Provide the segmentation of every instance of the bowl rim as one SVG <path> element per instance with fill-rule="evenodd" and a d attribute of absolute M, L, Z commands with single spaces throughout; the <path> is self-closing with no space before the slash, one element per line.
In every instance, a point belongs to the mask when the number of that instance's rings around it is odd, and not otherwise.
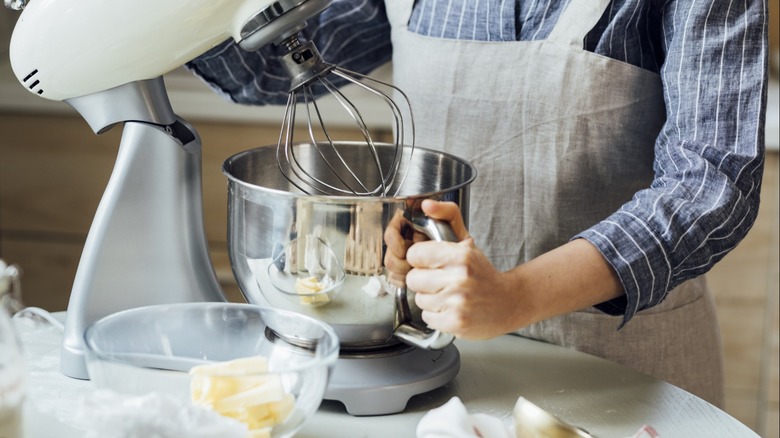
<path fill-rule="evenodd" d="M 477 177 L 477 169 L 470 161 L 453 154 L 432 148 L 403 144 L 403 150 L 410 149 L 419 153 L 429 154 L 454 161 L 470 171 L 470 175 L 466 180 L 445 189 L 436 190 L 408 195 L 384 196 L 378 197 L 366 196 L 309 194 L 263 186 L 248 182 L 236 176 L 233 167 L 236 162 L 258 153 L 264 153 L 272 149 L 276 150 L 275 145 L 266 145 L 252 148 L 235 153 L 224 160 L 221 169 L 230 186 L 236 185 L 252 192 L 260 191 L 267 194 L 296 199 L 306 198 L 312 202 L 325 204 L 332 203 L 369 202 L 389 203 L 433 197 L 441 194 L 460 190 L 468 187 Z M 328 144 L 323 141 L 302 141 L 291 144 L 294 146 L 311 146 L 315 144 Z M 361 145 L 365 142 L 355 141 L 334 141 L 333 143 L 342 146 Z M 378 146 L 394 146 L 394 144 L 387 142 L 373 142 Z"/>
<path fill-rule="evenodd" d="M 269 311 L 282 315 L 307 320 L 320 328 L 326 334 L 327 342 L 323 343 L 324 347 L 321 356 L 313 356 L 311 361 L 294 366 L 287 367 L 283 370 L 268 371 L 262 373 L 228 372 L 213 373 L 214 376 L 227 377 L 253 376 L 279 374 L 302 371 L 317 366 L 324 365 L 329 366 L 334 364 L 339 355 L 340 343 L 337 333 L 329 324 L 307 315 L 289 310 L 247 303 L 217 302 L 187 302 L 185 303 L 170 303 L 146 305 L 118 311 L 102 317 L 89 324 L 84 332 L 83 339 L 86 349 L 87 366 L 90 362 L 90 355 L 102 361 L 108 361 L 138 368 L 146 368 L 117 357 L 115 354 L 102 352 L 93 345 L 91 336 L 99 325 L 105 324 L 118 319 L 125 318 L 130 315 L 147 312 L 151 310 L 170 308 L 182 309 L 191 308 L 200 308 L 204 309 L 221 308 L 243 309 L 261 311 Z M 223 361 L 204 361 L 203 364 L 218 363 Z M 250 355 L 234 358 L 254 357 Z M 186 371 L 169 370 L 185 373 Z M 156 355 L 162 357 L 167 357 L 163 355 Z"/>

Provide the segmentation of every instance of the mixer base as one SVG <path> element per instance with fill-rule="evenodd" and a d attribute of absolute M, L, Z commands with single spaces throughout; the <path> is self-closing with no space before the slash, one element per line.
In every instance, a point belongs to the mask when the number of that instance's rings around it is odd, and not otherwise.
<path fill-rule="evenodd" d="M 393 355 L 362 356 L 358 358 L 341 356 L 337 362 L 325 394 L 325 399 L 338 401 L 344 404 L 348 413 L 355 416 L 384 415 L 402 412 L 412 396 L 424 393 L 440 387 L 454 379 L 460 368 L 460 354 L 453 344 L 441 350 L 426 350 L 415 348 Z"/>

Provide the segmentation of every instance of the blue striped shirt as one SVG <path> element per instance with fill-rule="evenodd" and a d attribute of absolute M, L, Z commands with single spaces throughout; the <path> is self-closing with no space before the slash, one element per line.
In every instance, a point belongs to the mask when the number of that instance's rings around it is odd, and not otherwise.
<path fill-rule="evenodd" d="M 765 0 L 614 0 L 585 41 L 586 49 L 660 74 L 664 85 L 667 120 L 655 144 L 654 181 L 614 214 L 579 235 L 596 245 L 615 269 L 625 290 L 625 296 L 597 306 L 605 312 L 624 315 L 624 323 L 637 312 L 660 303 L 671 289 L 685 280 L 705 273 L 741 241 L 756 219 L 764 159 L 764 126 L 767 84 L 767 5 Z M 417 0 L 409 24 L 409 30 L 424 35 L 443 38 L 496 41 L 537 40 L 546 38 L 568 1 L 538 0 Z M 326 60 L 356 71 L 368 72 L 392 59 L 388 24 L 382 0 L 336 0 L 305 29 L 305 36 L 315 42 Z M 229 40 L 188 64 L 191 69 L 235 102 L 254 105 L 286 103 L 289 80 L 275 58 L 282 54 L 276 47 L 267 47 L 256 53 L 245 53 Z"/>

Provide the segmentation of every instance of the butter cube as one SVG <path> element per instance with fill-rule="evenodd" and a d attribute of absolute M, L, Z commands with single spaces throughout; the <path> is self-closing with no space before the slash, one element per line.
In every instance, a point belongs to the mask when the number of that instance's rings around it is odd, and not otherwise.
<path fill-rule="evenodd" d="M 207 407 L 222 415 L 235 419 L 245 424 L 251 432 L 249 437 L 261 437 L 270 436 L 270 432 L 274 426 L 284 421 L 293 411 L 295 404 L 295 397 L 285 391 L 279 375 L 269 374 L 253 375 L 268 371 L 267 359 L 259 356 L 225 362 L 203 365 L 191 368 L 191 398 L 194 404 Z"/>
<path fill-rule="evenodd" d="M 318 281 L 317 278 L 312 276 L 307 278 L 297 278 L 295 284 L 295 292 L 301 295 L 300 300 L 302 304 L 321 304 L 329 302 L 330 299 L 326 293 L 317 294 L 328 286 Z"/>

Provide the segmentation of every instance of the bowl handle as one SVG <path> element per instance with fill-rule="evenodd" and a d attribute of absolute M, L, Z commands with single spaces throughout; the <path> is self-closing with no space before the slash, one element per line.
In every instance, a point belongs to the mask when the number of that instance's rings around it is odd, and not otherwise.
<path fill-rule="evenodd" d="M 438 350 L 449 346 L 455 339 L 454 335 L 429 328 L 421 321 L 416 321 L 412 315 L 407 296 L 407 290 L 405 286 L 396 288 L 396 322 L 393 336 L 408 344 L 420 348 L 431 350 Z M 415 231 L 421 232 L 433 240 L 457 242 L 457 237 L 448 222 L 433 219 L 421 214 L 405 214 Z"/>

